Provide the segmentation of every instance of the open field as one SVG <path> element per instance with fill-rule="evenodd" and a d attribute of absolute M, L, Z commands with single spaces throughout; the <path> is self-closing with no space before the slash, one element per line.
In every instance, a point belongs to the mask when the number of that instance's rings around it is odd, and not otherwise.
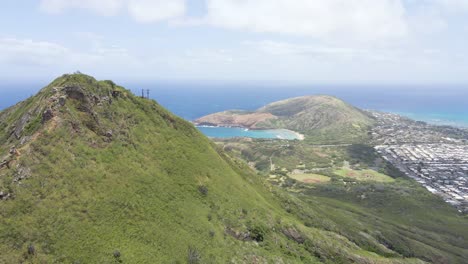
<path fill-rule="evenodd" d="M 353 178 L 359 181 L 366 181 L 385 182 L 392 182 L 396 181 L 392 178 L 384 174 L 369 169 L 363 170 L 357 170 L 342 168 L 344 169 L 336 170 L 335 173 L 336 174 L 343 177 Z"/>
<path fill-rule="evenodd" d="M 315 174 L 290 174 L 289 177 L 301 182 L 306 183 L 313 184 L 317 184 L 329 182 L 331 179 L 332 178 L 323 175 Z"/>

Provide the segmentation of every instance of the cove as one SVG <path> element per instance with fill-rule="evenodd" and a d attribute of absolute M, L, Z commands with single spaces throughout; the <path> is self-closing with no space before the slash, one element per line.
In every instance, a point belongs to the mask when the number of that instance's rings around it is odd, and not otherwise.
<path fill-rule="evenodd" d="M 285 129 L 280 129 L 258 130 L 251 130 L 243 128 L 233 127 L 215 127 L 199 126 L 198 129 L 204 134 L 209 137 L 216 138 L 229 138 L 244 137 L 262 139 L 281 139 L 292 140 L 296 139 L 300 140 L 304 139 L 302 135 L 293 131 Z"/>

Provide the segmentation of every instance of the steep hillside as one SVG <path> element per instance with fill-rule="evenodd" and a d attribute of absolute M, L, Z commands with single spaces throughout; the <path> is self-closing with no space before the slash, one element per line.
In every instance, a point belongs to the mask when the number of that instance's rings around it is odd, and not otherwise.
<path fill-rule="evenodd" d="M 407 258 L 395 251 L 361 247 L 332 228 L 332 220 L 318 218 L 319 213 L 303 214 L 297 202 L 291 197 L 267 185 L 243 163 L 228 157 L 189 123 L 173 115 L 153 101 L 137 97 L 110 81 L 97 81 L 85 74 L 63 75 L 36 95 L 0 113 L 0 256 L 0 263 L 318 263 L 422 263 L 416 259 Z M 370 238 L 368 243 L 381 245 Z M 316 224 L 306 226 L 311 220 Z"/>
<path fill-rule="evenodd" d="M 306 134 L 309 140 L 328 142 L 354 142 L 362 140 L 366 138 L 368 130 L 374 122 L 373 118 L 362 111 L 332 96 L 304 96 L 271 103 L 261 108 L 254 112 L 228 111 L 209 115 L 196 120 L 194 124 L 205 125 L 238 126 L 256 129 L 283 128 L 289 129 Z"/>

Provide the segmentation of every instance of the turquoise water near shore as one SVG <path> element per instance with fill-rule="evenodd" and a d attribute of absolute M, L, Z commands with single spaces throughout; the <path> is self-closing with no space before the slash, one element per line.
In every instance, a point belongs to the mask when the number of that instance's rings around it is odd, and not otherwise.
<path fill-rule="evenodd" d="M 439 125 L 446 125 L 464 128 L 468 128 L 468 113 L 449 113 L 417 112 L 412 112 L 414 113 L 409 112 L 393 111 L 389 111 L 390 112 L 404 116 L 414 120 L 422 121 L 426 122 L 430 124 Z"/>
<path fill-rule="evenodd" d="M 300 139 L 299 135 L 292 131 L 283 129 L 265 130 L 250 130 L 242 128 L 230 127 L 206 127 L 202 126 L 197 128 L 208 137 L 219 138 L 228 138 L 243 137 L 265 139 L 285 139 L 289 140 Z"/>

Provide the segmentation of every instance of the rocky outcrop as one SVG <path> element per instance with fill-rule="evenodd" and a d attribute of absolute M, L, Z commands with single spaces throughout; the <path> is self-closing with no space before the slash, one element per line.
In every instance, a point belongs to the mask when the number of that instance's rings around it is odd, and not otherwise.
<path fill-rule="evenodd" d="M 9 200 L 7 199 L 11 198 L 11 194 L 3 191 L 0 191 L 0 200 Z"/>
<path fill-rule="evenodd" d="M 88 101 L 88 100 L 83 89 L 79 86 L 67 86 L 63 88 L 63 90 L 67 96 L 68 98 L 80 101 L 80 102 L 87 103 Z"/>
<path fill-rule="evenodd" d="M 20 182 L 25 179 L 29 178 L 31 175 L 31 171 L 29 168 L 21 166 L 18 166 L 16 174 L 14 175 L 13 182 L 17 182 L 16 183 Z"/>
<path fill-rule="evenodd" d="M 302 235 L 302 234 L 298 232 L 295 228 L 290 227 L 282 230 L 282 233 L 288 238 L 300 244 L 301 244 L 305 243 L 305 239 Z"/>
<path fill-rule="evenodd" d="M 42 124 L 43 124 L 50 120 L 54 117 L 54 114 L 52 110 L 50 109 L 48 109 L 44 111 L 42 115 Z"/>
<path fill-rule="evenodd" d="M 13 132 L 14 136 L 18 139 L 20 139 L 23 131 L 26 126 L 30 120 L 31 118 L 31 114 L 28 112 L 21 117 L 15 125 L 14 131 Z"/>

